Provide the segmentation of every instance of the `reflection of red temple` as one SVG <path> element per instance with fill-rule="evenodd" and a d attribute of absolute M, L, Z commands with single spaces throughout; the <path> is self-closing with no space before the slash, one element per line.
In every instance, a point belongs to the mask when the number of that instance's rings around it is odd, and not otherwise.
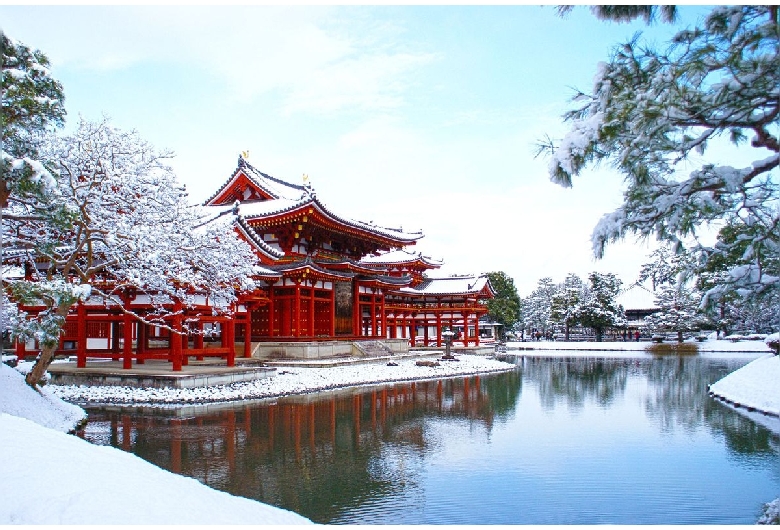
<path fill-rule="evenodd" d="M 382 227 L 337 215 L 322 203 L 309 185 L 294 185 L 260 172 L 240 156 L 236 170 L 206 202 L 204 206 L 234 223 L 236 230 L 253 248 L 260 264 L 256 291 L 243 294 L 233 318 L 208 316 L 208 301 L 167 324 L 179 331 L 186 320 L 197 332 L 184 339 L 161 328 L 137 323 L 116 309 L 84 304 L 68 318 L 59 353 L 76 353 L 81 366 L 89 355 L 124 359 L 124 367 L 154 357 L 172 359 L 175 371 L 191 357 L 200 358 L 209 355 L 225 358 L 231 366 L 235 355 L 246 357 L 322 358 L 343 355 L 375 355 L 405 351 L 411 346 L 443 346 L 441 331 L 448 327 L 460 332 L 459 342 L 465 347 L 480 346 L 478 318 L 488 311 L 483 302 L 494 294 L 484 274 L 433 279 L 425 277 L 427 271 L 438 268 L 441 263 L 404 249 L 422 238 L 422 233 Z M 130 301 L 136 308 L 148 302 L 141 296 Z M 131 330 L 131 341 L 125 341 L 125 330 Z M 24 356 L 24 344 L 18 351 Z"/>

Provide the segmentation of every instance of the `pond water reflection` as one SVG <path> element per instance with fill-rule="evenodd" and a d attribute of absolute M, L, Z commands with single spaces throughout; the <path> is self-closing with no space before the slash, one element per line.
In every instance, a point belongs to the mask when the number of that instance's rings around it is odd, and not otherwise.
<path fill-rule="evenodd" d="M 105 408 L 90 409 L 90 422 L 84 436 L 92 442 L 120 447 L 171 471 L 196 478 L 214 488 L 286 508 L 322 523 L 392 524 L 753 524 L 763 503 L 780 496 L 780 437 L 707 396 L 707 386 L 748 360 L 716 360 L 697 357 L 652 359 L 548 358 L 519 357 L 515 371 L 495 375 L 361 388 L 238 405 L 170 410 Z"/>

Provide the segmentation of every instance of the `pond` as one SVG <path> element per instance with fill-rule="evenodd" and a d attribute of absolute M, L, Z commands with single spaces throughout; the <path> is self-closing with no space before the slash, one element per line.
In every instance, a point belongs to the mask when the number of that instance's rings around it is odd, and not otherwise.
<path fill-rule="evenodd" d="M 90 421 L 83 435 L 89 441 L 125 449 L 163 468 L 194 478 L 212 487 L 294 511 L 318 523 L 341 524 L 754 524 L 763 504 L 780 496 L 780 435 L 707 396 L 707 386 L 752 359 L 716 359 L 694 356 L 640 359 L 515 357 L 515 371 L 494 375 L 357 388 L 267 401 L 195 408 L 163 409 L 106 407 L 89 409 Z"/>

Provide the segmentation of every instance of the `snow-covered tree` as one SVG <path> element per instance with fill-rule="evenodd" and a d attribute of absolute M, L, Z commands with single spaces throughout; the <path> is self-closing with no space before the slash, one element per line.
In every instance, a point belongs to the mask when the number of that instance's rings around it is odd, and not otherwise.
<path fill-rule="evenodd" d="M 696 269 L 696 258 L 689 252 L 675 252 L 668 247 L 661 247 L 650 254 L 652 260 L 642 266 L 639 277 L 639 282 L 651 281 L 653 290 L 656 294 L 656 302 L 657 312 L 645 318 L 646 326 L 655 332 L 676 332 L 678 341 L 683 342 L 683 332 L 699 329 L 706 320 L 700 306 L 702 295 L 696 288 L 691 277 L 691 271 Z"/>
<path fill-rule="evenodd" d="M 2 89 L 2 111 L 0 115 L 0 137 L 2 145 L 0 155 L 0 258 L 2 264 L 7 235 L 5 228 L 6 220 L 14 214 L 20 204 L 29 204 L 56 192 L 56 184 L 52 175 L 39 159 L 39 145 L 54 128 L 63 125 L 65 114 L 62 86 L 50 75 L 48 58 L 40 50 L 33 50 L 21 43 L 14 41 L 0 30 L 0 52 L 2 56 L 2 77 L 0 81 Z M 5 334 L 10 322 L 18 313 L 16 305 L 7 299 L 5 290 L 0 289 L 0 329 Z M 62 212 L 62 205 L 55 201 L 50 204 L 49 213 Z"/>
<path fill-rule="evenodd" d="M 185 308 L 194 305 L 196 294 L 207 295 L 217 311 L 229 312 L 238 292 L 253 287 L 252 277 L 257 261 L 249 246 L 238 237 L 228 216 L 209 220 L 200 207 L 188 205 L 186 192 L 165 162 L 170 155 L 159 152 L 133 132 L 124 132 L 114 128 L 105 120 L 95 123 L 82 120 L 72 135 L 54 139 L 42 152 L 55 171 L 58 193 L 57 202 L 64 206 L 65 218 L 49 208 L 54 196 L 25 204 L 18 204 L 5 233 L 8 245 L 15 249 L 14 257 L 32 273 L 32 279 L 12 282 L 8 286 L 13 298 L 23 305 L 44 305 L 45 309 L 34 318 L 20 313 L 13 318 L 13 337 L 23 340 L 34 338 L 42 345 L 42 352 L 27 379 L 32 386 L 40 379 L 52 360 L 65 317 L 75 304 L 89 297 L 99 297 L 109 304 L 130 312 L 123 295 L 129 289 L 150 295 L 155 310 L 136 318 L 159 325 L 172 310 L 171 300 L 180 300 Z"/>
<path fill-rule="evenodd" d="M 777 302 L 780 298 L 780 285 L 776 284 L 757 293 L 734 285 L 729 280 L 735 266 L 749 266 L 755 260 L 759 261 L 764 269 L 773 275 L 780 276 L 780 252 L 771 253 L 765 252 L 756 256 L 752 254 L 751 239 L 757 236 L 754 226 L 740 223 L 728 223 L 720 229 L 717 242 L 709 259 L 699 272 L 698 284 L 701 289 L 718 295 L 706 297 L 703 304 L 712 321 L 720 331 L 727 334 L 734 328 L 745 330 L 749 329 L 769 331 L 780 328 L 780 311 L 771 311 L 772 306 L 778 307 Z"/>
<path fill-rule="evenodd" d="M 522 300 L 522 312 L 523 322 L 525 329 L 535 329 L 541 332 L 545 332 L 550 328 L 551 324 L 550 318 L 552 299 L 557 289 L 551 278 L 546 277 L 539 280 L 536 289 L 527 297 Z"/>
<path fill-rule="evenodd" d="M 694 290 L 680 284 L 666 283 L 659 287 L 656 294 L 656 305 L 660 310 L 644 318 L 647 326 L 652 332 L 676 332 L 678 342 L 684 342 L 684 332 L 698 330 L 704 322 L 703 316 L 699 310 L 701 295 Z"/>
<path fill-rule="evenodd" d="M 617 303 L 616 299 L 619 294 L 622 283 L 620 279 L 612 273 L 605 274 L 594 272 L 589 275 L 590 284 L 584 297 L 577 307 L 575 318 L 577 322 L 586 327 L 592 328 L 596 335 L 596 341 L 601 343 L 605 329 L 625 326 L 626 321 L 623 307 Z"/>
<path fill-rule="evenodd" d="M 585 168 L 599 162 L 611 162 L 625 177 L 624 205 L 601 219 L 592 235 L 594 255 L 602 257 L 606 245 L 630 234 L 657 238 L 677 246 L 696 240 L 700 227 L 724 222 L 750 230 L 751 238 L 731 243 L 723 240 L 717 249 L 694 243 L 693 247 L 705 262 L 717 254 L 728 254 L 734 245 L 746 246 L 740 263 L 731 263 L 718 286 L 712 287 L 708 295 L 715 297 L 732 288 L 757 293 L 780 284 L 780 274 L 767 268 L 762 256 L 780 255 L 780 212 L 778 192 L 780 85 L 780 22 L 778 6 L 716 6 L 696 28 L 679 31 L 663 51 L 641 44 L 638 38 L 615 48 L 609 61 L 599 66 L 591 93 L 578 93 L 574 99 L 579 106 L 563 116 L 572 128 L 560 141 L 547 140 L 539 150 L 550 154 L 549 174 L 554 182 L 568 187 Z M 722 137 L 744 151 L 752 150 L 754 163 L 742 168 L 720 165 L 708 157 Z M 596 11 L 603 18 L 621 17 Z"/>
<path fill-rule="evenodd" d="M 569 340 L 571 327 L 577 324 L 580 306 L 580 304 L 586 294 L 586 290 L 581 279 L 576 274 L 570 273 L 566 278 L 562 284 L 558 286 L 558 290 L 553 296 L 551 302 L 551 313 L 550 318 L 553 323 L 564 326 L 565 340 Z"/>
<path fill-rule="evenodd" d="M 12 40 L 0 31 L 0 46 L 2 50 L 2 112 L 0 116 L 0 133 L 2 140 L 2 157 L 0 161 L 0 206 L 6 207 L 10 196 L 15 195 L 21 199 L 30 194 L 38 194 L 54 188 L 53 178 L 38 159 L 38 147 L 43 138 L 53 127 L 62 125 L 65 117 L 64 98 L 61 84 L 52 77 L 49 68 L 49 61 L 45 54 L 38 50 L 33 50 L 21 43 Z"/>

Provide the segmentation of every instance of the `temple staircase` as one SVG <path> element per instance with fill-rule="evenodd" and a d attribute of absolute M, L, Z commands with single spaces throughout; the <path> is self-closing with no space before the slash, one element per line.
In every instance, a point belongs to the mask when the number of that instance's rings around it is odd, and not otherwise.
<path fill-rule="evenodd" d="M 384 357 L 393 355 L 393 351 L 381 341 L 372 340 L 370 341 L 356 341 L 352 342 L 353 348 L 353 354 L 363 357 Z"/>

